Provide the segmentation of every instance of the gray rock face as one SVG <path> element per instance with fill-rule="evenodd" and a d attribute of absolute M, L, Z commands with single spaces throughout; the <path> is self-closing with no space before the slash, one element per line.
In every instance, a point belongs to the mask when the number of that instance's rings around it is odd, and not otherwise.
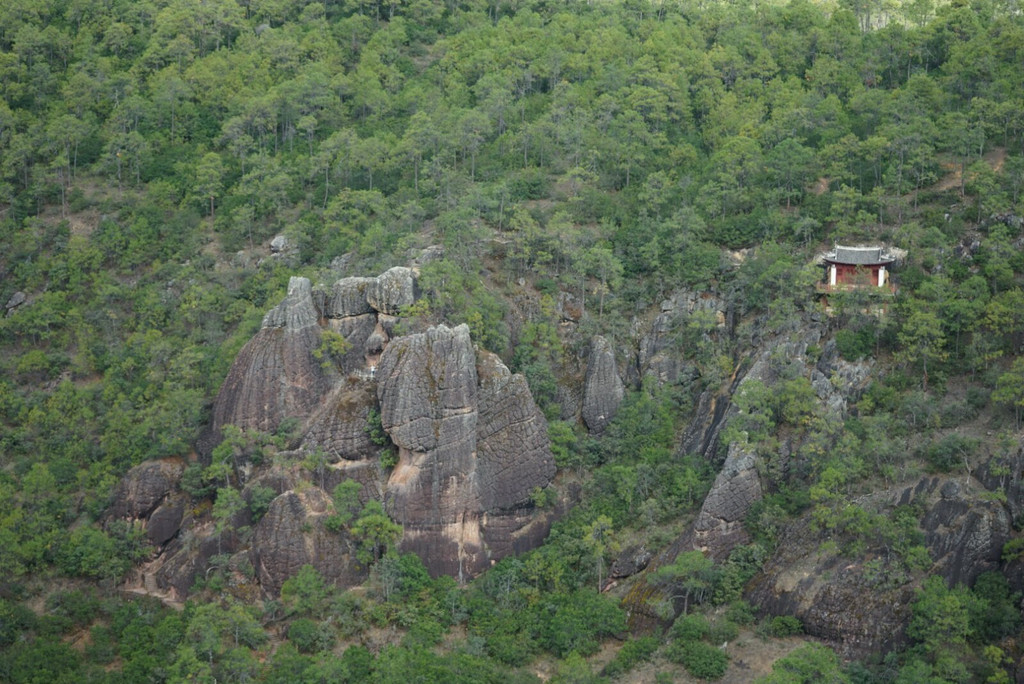
<path fill-rule="evenodd" d="M 694 366 L 683 360 L 683 350 L 679 349 L 677 338 L 679 326 L 685 325 L 689 316 L 699 316 L 711 327 L 724 327 L 726 305 L 720 298 L 711 292 L 695 292 L 684 290 L 675 293 L 660 304 L 660 312 L 647 329 L 637 321 L 635 335 L 637 340 L 636 363 L 628 368 L 628 380 L 637 382 L 645 376 L 653 376 L 661 386 L 681 383 L 692 379 L 696 373 Z"/>
<path fill-rule="evenodd" d="M 378 276 L 373 286 L 367 289 L 367 301 L 374 310 L 384 314 L 397 315 L 401 308 L 412 304 L 415 300 L 415 281 L 412 269 L 405 267 L 395 267 Z"/>
<path fill-rule="evenodd" d="M 801 619 L 808 634 L 834 642 L 848 656 L 858 657 L 895 648 L 906 642 L 905 633 L 916 584 L 905 576 L 888 577 L 889 564 L 878 565 L 878 560 L 887 557 L 885 549 L 871 549 L 857 557 L 841 556 L 839 550 L 822 552 L 820 544 L 824 537 L 813 529 L 809 513 L 785 529 L 775 554 L 749 587 L 750 600 L 771 613 L 794 615 Z M 972 584 L 982 572 L 997 570 L 1003 544 L 1009 539 L 1010 519 L 1004 507 L 999 502 L 985 501 L 978 496 L 981 487 L 976 481 L 935 477 L 873 496 L 864 506 L 883 509 L 913 503 L 925 509 L 920 525 L 925 537 L 925 546 L 935 565 L 928 572 L 942 576 L 950 586 L 957 583 Z"/>
<path fill-rule="evenodd" d="M 757 454 L 734 443 L 730 448 L 725 462 L 703 504 L 694 525 L 693 543 L 695 547 L 705 551 L 710 556 L 717 559 L 726 559 L 734 547 L 750 542 L 750 538 L 743 525 L 743 521 L 753 505 L 762 498 L 763 492 L 761 480 L 757 470 Z"/>
<path fill-rule="evenodd" d="M 366 570 L 355 558 L 353 546 L 346 534 L 328 532 L 322 522 L 332 511 L 330 499 L 320 488 L 310 487 L 300 493 L 290 490 L 275 498 L 264 516 L 256 526 L 252 550 L 252 556 L 263 590 L 277 595 L 284 581 L 296 574 L 303 565 L 310 564 L 328 581 L 348 585 L 354 584 L 366 578 Z"/>
<path fill-rule="evenodd" d="M 282 303 L 265 316 L 262 328 L 241 350 L 221 388 L 214 406 L 213 427 L 217 431 L 228 424 L 272 433 L 286 416 L 306 420 L 329 389 L 329 381 L 320 361 L 312 355 L 320 343 L 319 315 L 313 304 L 312 291 L 308 278 L 292 278 L 289 283 L 288 295 Z"/>
<path fill-rule="evenodd" d="M 392 340 L 381 358 L 377 373 L 382 425 L 399 449 L 399 461 L 385 487 L 389 513 L 405 529 L 401 546 L 420 555 L 431 572 L 464 578 L 482 571 L 491 561 L 517 550 L 517 539 L 532 539 L 530 528 L 535 527 L 527 502 L 532 488 L 548 484 L 555 470 L 547 439 L 547 425 L 520 376 L 512 376 L 495 355 L 481 353 L 479 364 L 470 340 L 467 326 L 451 329 L 440 325 L 424 333 Z"/>
<path fill-rule="evenodd" d="M 5 306 L 8 315 L 10 315 L 20 306 L 26 303 L 27 297 L 25 293 L 21 291 L 17 291 L 10 297 Z"/>
<path fill-rule="evenodd" d="M 348 350 L 341 359 L 333 359 L 338 362 L 340 373 L 349 374 L 365 366 L 368 357 L 379 353 L 388 340 L 387 336 L 380 336 L 378 316 L 371 314 L 365 314 L 334 319 L 327 319 L 326 328 L 343 336 L 348 344 Z"/>
<path fill-rule="evenodd" d="M 348 277 L 337 281 L 333 286 L 327 300 L 324 315 L 328 318 L 340 318 L 373 313 L 374 309 L 368 301 L 368 295 L 377 285 L 377 278 L 359 277 Z"/>
<path fill-rule="evenodd" d="M 838 551 L 821 552 L 819 535 L 813 529 L 808 515 L 784 530 L 772 559 L 748 586 L 747 598 L 761 609 L 775 615 L 792 615 L 800 619 L 807 634 L 829 641 L 846 657 L 863 657 L 869 654 L 897 648 L 906 643 L 905 629 L 910 616 L 910 605 L 914 597 L 914 587 L 909 583 L 894 587 L 878 583 L 875 571 L 861 559 L 843 558 Z"/>
<path fill-rule="evenodd" d="M 427 452 L 443 446 L 449 451 L 458 443 L 470 442 L 476 427 L 477 381 L 475 357 L 467 326 L 463 325 L 452 330 L 444 326 L 433 327 L 424 334 L 395 339 L 384 352 L 377 370 L 378 388 L 382 423 L 396 445 L 411 452 Z M 469 443 L 471 453 L 473 444 Z"/>
<path fill-rule="evenodd" d="M 375 407 L 375 395 L 373 383 L 364 381 L 344 385 L 333 392 L 324 402 L 321 409 L 311 419 L 302 444 L 303 451 L 322 450 L 332 463 L 340 460 L 359 461 L 375 457 L 380 447 L 373 444 L 366 429 L 370 410 Z"/>
<path fill-rule="evenodd" d="M 600 434 L 615 415 L 624 397 L 624 386 L 619 375 L 612 347 L 604 337 L 596 336 L 593 341 L 587 364 L 582 409 L 582 417 L 585 424 L 592 433 Z"/>
<path fill-rule="evenodd" d="M 973 497 L 958 481 L 949 480 L 940 489 L 940 495 L 922 519 L 921 526 L 925 533 L 925 544 L 937 566 L 936 570 L 952 585 L 959 583 L 971 585 L 981 573 L 999 569 L 1003 545 L 1009 540 L 1012 529 L 1010 515 L 999 502 L 980 500 L 976 490 Z"/>
<path fill-rule="evenodd" d="M 511 374 L 497 356 L 486 352 L 480 352 L 478 370 L 481 386 L 479 393 L 479 413 L 477 434 L 479 485 L 484 509 L 490 511 L 510 509 L 520 505 L 529 498 L 534 488 L 546 486 L 555 475 L 556 468 L 550 453 L 546 419 L 533 401 L 524 376 Z M 496 369 L 492 375 L 490 368 Z"/>
<path fill-rule="evenodd" d="M 177 489 L 177 484 L 184 468 L 181 463 L 169 460 L 145 462 L 133 468 L 122 478 L 114 492 L 110 515 L 119 518 L 141 519 L 148 518 L 169 495 Z"/>

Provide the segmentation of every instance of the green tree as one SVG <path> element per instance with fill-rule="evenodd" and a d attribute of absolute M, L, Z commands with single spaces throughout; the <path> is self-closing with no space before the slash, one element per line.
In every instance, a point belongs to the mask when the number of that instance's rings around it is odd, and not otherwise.
<path fill-rule="evenodd" d="M 697 603 L 703 603 L 705 599 L 711 595 L 718 574 L 713 560 L 707 557 L 701 551 L 689 551 L 679 554 L 673 563 L 659 567 L 652 573 L 651 581 L 662 589 L 668 603 L 666 608 L 674 612 L 673 604 L 676 599 L 683 599 L 683 615 L 688 613 L 691 600 Z"/>
<path fill-rule="evenodd" d="M 379 501 L 372 499 L 367 502 L 359 516 L 352 526 L 351 531 L 353 537 L 360 544 L 357 554 L 361 562 L 368 564 L 376 562 L 387 552 L 388 548 L 400 539 L 402 534 L 402 527 L 390 519 Z"/>
<path fill-rule="evenodd" d="M 221 195 L 225 173 L 220 154 L 213 152 L 207 152 L 196 166 L 193 191 L 197 197 L 208 199 L 209 203 L 209 215 L 212 221 L 215 217 L 215 200 Z"/>
<path fill-rule="evenodd" d="M 897 353 L 897 358 L 907 363 L 920 363 L 922 370 L 922 386 L 927 391 L 929 362 L 933 363 L 945 360 L 949 354 L 945 351 L 946 340 L 939 317 L 934 312 L 916 307 L 909 315 L 898 334 L 900 349 Z"/>
<path fill-rule="evenodd" d="M 1013 408 L 1014 412 L 1016 429 L 1020 430 L 1022 413 L 1024 409 L 1024 358 L 1017 358 L 1013 363 L 1008 371 L 1000 375 L 996 383 L 996 387 L 991 396 L 992 401 Z"/>

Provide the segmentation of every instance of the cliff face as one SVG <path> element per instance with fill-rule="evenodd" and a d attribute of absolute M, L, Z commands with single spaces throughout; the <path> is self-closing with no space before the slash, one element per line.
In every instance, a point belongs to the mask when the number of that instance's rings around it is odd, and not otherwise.
<path fill-rule="evenodd" d="M 326 578 L 344 586 L 365 580 L 366 570 L 355 558 L 354 543 L 346 528 L 329 531 L 323 524 L 336 511 L 330 493 L 339 482 L 350 478 L 361 485 L 360 500 L 380 499 L 403 530 L 399 548 L 419 554 L 432 574 L 468 579 L 502 557 L 540 545 L 549 528 L 551 515 L 534 509 L 530 493 L 549 484 L 555 473 L 544 416 L 535 404 L 523 376 L 511 374 L 496 355 L 474 348 L 467 326 L 433 328 L 414 334 L 396 335 L 401 309 L 416 300 L 415 273 L 409 268 L 394 268 L 376 278 L 342 278 L 330 288 L 313 288 L 306 278 L 291 278 L 286 299 L 265 316 L 262 327 L 238 354 L 214 405 L 211 446 L 226 425 L 272 433 L 287 419 L 297 425 L 288 462 L 315 464 L 311 467 L 242 463 L 235 474 L 250 498 L 256 484 L 277 494 L 256 524 L 243 508 L 229 527 L 254 525 L 251 543 L 211 529 L 211 524 L 182 516 L 181 465 L 136 469 L 122 485 L 124 502 L 112 514 L 145 522 L 161 544 L 170 542 L 148 570 L 161 588 L 181 598 L 215 554 L 243 554 L 251 562 L 262 591 L 273 595 L 303 564 L 312 564 Z M 376 410 L 390 447 L 371 437 L 370 418 Z M 398 462 L 390 471 L 381 462 L 382 446 L 397 450 Z"/>
<path fill-rule="evenodd" d="M 547 425 L 521 376 L 513 376 L 495 355 L 474 351 L 465 325 L 452 329 L 440 325 L 420 334 L 397 339 L 385 350 L 377 373 L 382 425 L 399 449 L 399 461 L 387 483 L 386 494 L 389 512 L 404 527 L 402 546 L 419 554 L 432 572 L 464 578 L 487 568 L 493 556 L 487 549 L 503 549 L 503 556 L 517 547 L 517 540 L 526 539 L 528 546 L 540 541 L 547 532 L 543 521 L 534 522 L 528 503 L 532 489 L 546 486 L 556 472 L 547 437 Z"/>

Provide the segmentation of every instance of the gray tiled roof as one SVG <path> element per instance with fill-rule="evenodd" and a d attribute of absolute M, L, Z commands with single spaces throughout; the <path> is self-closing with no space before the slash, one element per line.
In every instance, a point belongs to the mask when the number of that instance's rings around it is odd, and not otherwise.
<path fill-rule="evenodd" d="M 883 248 L 879 247 L 845 247 L 837 245 L 834 251 L 824 256 L 827 260 L 845 264 L 862 265 L 870 265 L 890 262 L 894 260 L 892 256 L 884 252 Z"/>

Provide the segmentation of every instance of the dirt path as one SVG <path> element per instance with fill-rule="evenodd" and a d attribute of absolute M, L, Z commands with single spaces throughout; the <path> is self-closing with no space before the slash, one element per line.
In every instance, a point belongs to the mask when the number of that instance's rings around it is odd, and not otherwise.
<path fill-rule="evenodd" d="M 949 173 L 929 189 L 932 191 L 939 192 L 944 192 L 960 187 L 962 182 L 960 166 L 954 164 L 947 164 L 942 167 L 949 169 Z M 983 155 L 983 160 L 997 173 L 1001 171 L 1007 156 L 1006 148 L 998 147 Z"/>

